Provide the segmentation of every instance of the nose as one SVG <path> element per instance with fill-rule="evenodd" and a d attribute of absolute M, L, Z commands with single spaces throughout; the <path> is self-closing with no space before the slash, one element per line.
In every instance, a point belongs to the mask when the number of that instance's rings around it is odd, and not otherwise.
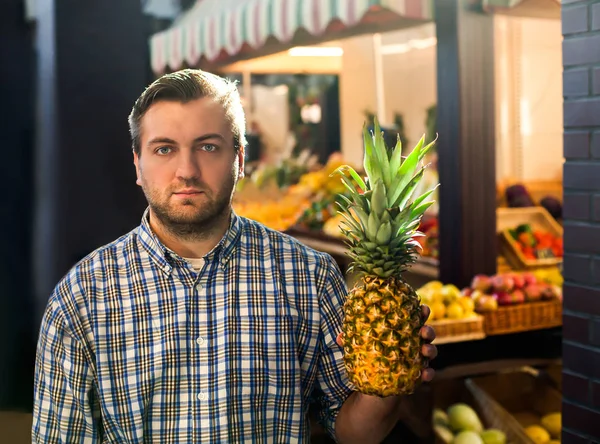
<path fill-rule="evenodd" d="M 200 174 L 200 166 L 198 160 L 194 155 L 192 149 L 190 152 L 182 150 L 178 158 L 178 163 L 177 167 L 176 176 L 181 179 L 188 179 L 199 178 Z"/>

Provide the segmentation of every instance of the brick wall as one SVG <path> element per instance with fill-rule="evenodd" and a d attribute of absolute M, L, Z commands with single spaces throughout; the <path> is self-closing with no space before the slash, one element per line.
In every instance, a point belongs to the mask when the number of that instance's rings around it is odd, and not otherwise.
<path fill-rule="evenodd" d="M 600 442 L 600 0 L 586 1 L 562 0 L 563 55 L 564 135 L 564 206 L 565 228 L 563 359 L 563 443 L 590 444 Z"/>

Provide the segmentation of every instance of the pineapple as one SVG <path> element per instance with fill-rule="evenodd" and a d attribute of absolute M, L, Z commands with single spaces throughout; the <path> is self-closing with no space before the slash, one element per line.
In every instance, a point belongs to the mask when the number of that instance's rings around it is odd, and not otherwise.
<path fill-rule="evenodd" d="M 349 247 L 350 269 L 357 273 L 358 281 L 347 297 L 344 307 L 345 316 L 343 328 L 344 362 L 351 381 L 361 393 L 382 397 L 413 393 L 420 380 L 422 371 L 428 364 L 421 354 L 422 341 L 420 330 L 423 325 L 420 300 L 414 289 L 402 279 L 402 273 L 416 260 L 420 246 L 415 237 L 423 235 L 418 230 L 422 215 L 433 202 L 427 200 L 437 186 L 412 200 L 412 195 L 423 175 L 426 166 L 420 166 L 423 158 L 435 141 L 425 145 L 424 136 L 407 157 L 403 159 L 400 138 L 393 150 L 386 146 L 379 124 L 375 119 L 373 135 L 364 127 L 363 132 L 365 150 L 364 167 L 367 176 L 364 181 L 349 165 L 340 166 L 334 173 L 340 174 L 343 182 L 350 193 L 350 198 L 341 194 L 340 214 L 345 218 L 340 228 Z"/>

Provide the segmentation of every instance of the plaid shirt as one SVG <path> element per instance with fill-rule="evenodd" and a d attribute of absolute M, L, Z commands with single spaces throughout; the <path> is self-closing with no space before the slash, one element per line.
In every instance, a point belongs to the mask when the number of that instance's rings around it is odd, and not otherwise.
<path fill-rule="evenodd" d="M 310 442 L 308 408 L 313 396 L 320 402 L 320 418 L 333 436 L 335 419 L 341 405 L 353 390 L 342 363 L 342 350 L 334 341 L 342 326 L 342 304 L 347 290 L 341 272 L 330 256 L 310 249 L 287 236 L 233 214 L 229 230 L 217 247 L 207 255 L 199 273 L 186 261 L 159 242 L 150 229 L 146 212 L 138 228 L 87 256 L 62 279 L 51 296 L 41 326 L 35 371 L 33 441 L 39 443 L 223 443 L 246 442 L 275 443 Z"/>

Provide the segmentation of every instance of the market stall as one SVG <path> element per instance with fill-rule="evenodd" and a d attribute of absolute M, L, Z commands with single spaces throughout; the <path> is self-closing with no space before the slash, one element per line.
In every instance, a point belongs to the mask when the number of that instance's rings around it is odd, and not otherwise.
<path fill-rule="evenodd" d="M 332 254 L 344 270 L 348 248 L 341 238 L 335 204 L 337 196 L 344 191 L 339 178 L 329 177 L 338 165 L 349 162 L 360 172 L 362 153 L 357 128 L 365 117 L 365 106 L 392 127 L 394 120 L 393 96 L 408 72 L 394 72 L 390 67 L 409 66 L 410 42 L 435 37 L 418 72 L 423 79 L 430 70 L 437 74 L 428 84 L 435 100 L 418 102 L 426 86 L 414 79 L 406 83 L 415 96 L 403 96 L 419 117 L 403 112 L 412 139 L 431 125 L 440 133 L 435 181 L 440 180 L 439 208 L 426 214 L 421 224 L 423 256 L 410 270 L 408 279 L 432 310 L 430 322 L 437 330 L 439 380 L 407 400 L 409 414 L 402 420 L 418 439 L 448 442 L 462 432 L 490 430 L 483 442 L 503 442 L 496 430 L 513 442 L 555 438 L 560 382 L 553 378 L 560 367 L 560 327 L 562 323 L 562 232 L 560 210 L 562 183 L 562 107 L 560 81 L 560 6 L 556 0 L 434 2 L 402 1 L 292 1 L 259 0 L 240 2 L 240 8 L 210 9 L 209 0 L 204 0 L 170 29 L 152 39 L 154 72 L 187 66 L 209 67 L 225 74 L 240 74 L 248 107 L 252 102 L 252 73 L 280 73 L 331 74 L 340 77 L 341 151 L 320 163 L 306 155 L 285 159 L 277 164 L 255 168 L 237 192 L 235 211 L 291 235 L 311 247 Z M 292 48 L 319 48 L 331 51 L 329 56 L 309 61 L 289 54 Z M 371 62 L 362 71 L 357 48 L 368 48 Z M 344 101 L 343 84 L 352 91 L 352 102 Z M 394 58 L 387 61 L 385 46 L 396 49 Z M 544 408 L 534 401 L 537 397 L 547 401 Z M 386 42 L 389 34 L 401 40 Z"/>

